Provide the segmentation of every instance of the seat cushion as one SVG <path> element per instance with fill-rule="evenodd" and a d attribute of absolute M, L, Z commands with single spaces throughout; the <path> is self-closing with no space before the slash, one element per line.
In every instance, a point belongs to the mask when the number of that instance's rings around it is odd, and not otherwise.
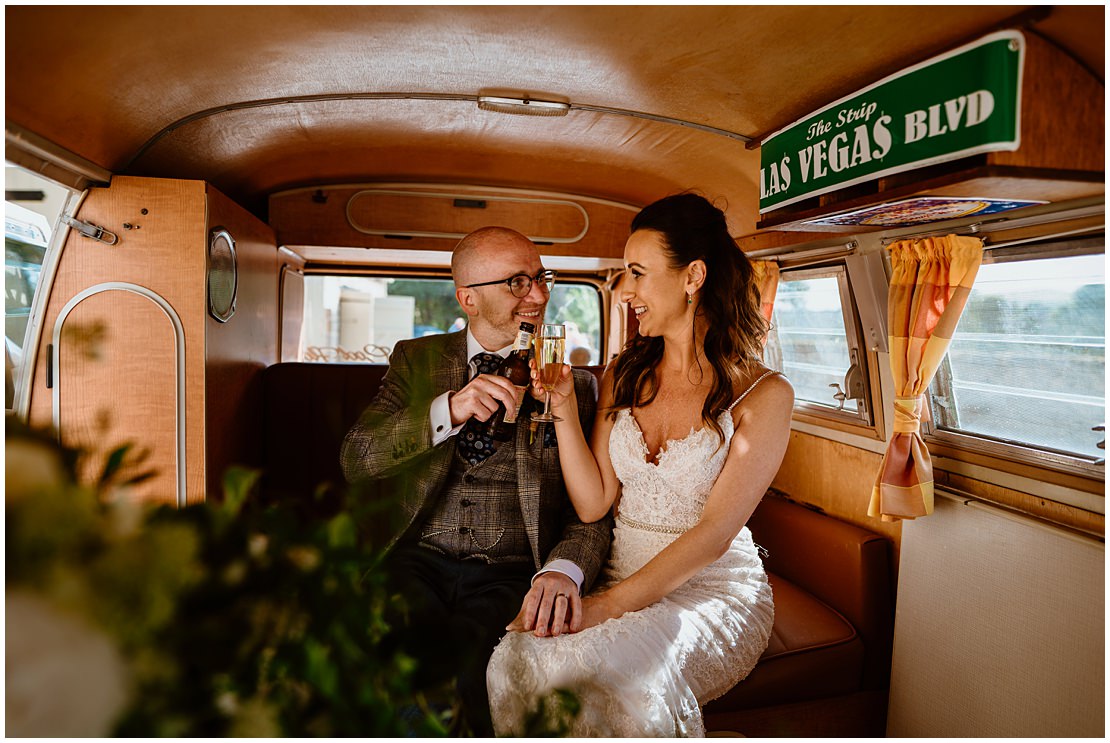
<path fill-rule="evenodd" d="M 775 618 L 768 647 L 750 675 L 725 695 L 707 705 L 705 714 L 793 702 L 855 692 L 860 689 L 865 648 L 855 629 L 838 612 L 786 579 L 769 573 L 775 603 Z"/>

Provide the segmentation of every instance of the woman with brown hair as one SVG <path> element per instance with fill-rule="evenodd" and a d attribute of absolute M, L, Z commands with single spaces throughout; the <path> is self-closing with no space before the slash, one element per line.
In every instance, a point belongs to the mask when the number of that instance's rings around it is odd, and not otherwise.
<path fill-rule="evenodd" d="M 700 708 L 748 675 L 768 643 L 773 617 L 771 590 L 746 523 L 776 473 L 787 444 L 794 390 L 783 376 L 760 362 L 765 327 L 750 262 L 730 237 L 723 213 L 701 196 L 680 193 L 649 205 L 635 217 L 625 251 L 627 289 L 620 298 L 635 310 L 640 332 L 604 372 L 597 418 L 588 444 L 577 417 L 573 387 L 566 373 L 552 394 L 562 471 L 570 499 L 583 522 L 597 520 L 612 508 L 616 518 L 611 552 L 597 588 L 585 598 L 560 594 L 531 596 L 492 657 L 486 674 L 496 732 L 516 733 L 536 699 L 559 687 L 578 693 L 583 708 L 570 732 L 574 736 L 695 736 L 704 734 Z M 534 620 L 550 607 L 554 618 L 549 627 Z"/>

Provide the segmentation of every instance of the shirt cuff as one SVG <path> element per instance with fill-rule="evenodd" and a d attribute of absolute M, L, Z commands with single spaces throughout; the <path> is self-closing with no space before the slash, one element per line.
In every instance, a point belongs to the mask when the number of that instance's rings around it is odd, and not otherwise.
<path fill-rule="evenodd" d="M 565 559 L 556 559 L 549 563 L 533 577 L 532 582 L 542 574 L 546 572 L 558 572 L 563 574 L 572 579 L 575 583 L 580 595 L 584 576 L 583 572 L 576 564 L 569 560 Z"/>
<path fill-rule="evenodd" d="M 430 409 L 430 418 L 432 437 L 432 446 L 436 446 L 445 441 L 453 435 L 457 434 L 462 429 L 463 424 L 452 427 L 450 418 L 449 397 L 452 392 L 445 392 L 432 401 Z"/>

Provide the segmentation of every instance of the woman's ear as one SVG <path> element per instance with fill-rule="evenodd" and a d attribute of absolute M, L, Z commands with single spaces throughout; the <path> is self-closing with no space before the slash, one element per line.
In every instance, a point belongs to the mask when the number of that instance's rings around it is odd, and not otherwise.
<path fill-rule="evenodd" d="M 688 294 L 693 294 L 700 290 L 705 283 L 707 268 L 703 260 L 699 259 L 692 262 L 687 266 L 686 273 L 686 290 Z"/>

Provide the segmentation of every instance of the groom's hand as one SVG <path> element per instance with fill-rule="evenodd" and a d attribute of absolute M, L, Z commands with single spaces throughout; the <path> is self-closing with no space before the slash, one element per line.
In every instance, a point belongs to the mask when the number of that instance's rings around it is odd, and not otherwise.
<path fill-rule="evenodd" d="M 497 410 L 499 404 L 503 404 L 508 408 L 516 405 L 516 390 L 511 381 L 498 375 L 483 374 L 476 377 L 460 390 L 450 395 L 448 405 L 452 425 L 456 427 L 472 417 L 480 421 L 487 421 Z"/>
<path fill-rule="evenodd" d="M 581 623 L 581 600 L 575 582 L 565 574 L 555 571 L 549 571 L 538 576 L 524 599 L 521 610 L 513 621 L 505 628 L 509 631 L 533 631 L 536 637 L 557 636 L 565 632 L 577 632 Z"/>

